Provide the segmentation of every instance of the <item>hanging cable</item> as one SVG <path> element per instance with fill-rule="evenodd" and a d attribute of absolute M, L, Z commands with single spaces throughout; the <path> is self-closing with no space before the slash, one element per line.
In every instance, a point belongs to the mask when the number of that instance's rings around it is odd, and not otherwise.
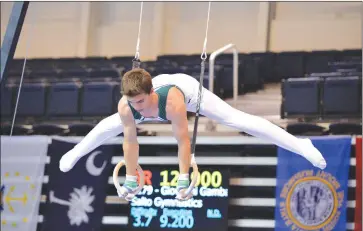
<path fill-rule="evenodd" d="M 31 27 L 28 31 L 27 35 L 26 44 L 24 55 L 24 62 L 23 64 L 21 76 L 18 90 L 17 95 L 16 102 L 14 110 L 14 114 L 12 119 L 12 123 L 10 132 L 10 136 L 12 136 L 16 117 L 19 100 L 22 86 L 24 76 L 27 60 L 27 56 L 31 39 L 31 36 L 35 26 L 35 21 L 32 23 L 28 23 L 32 26 Z M 34 20 L 35 20 L 35 16 L 36 14 L 34 12 L 33 19 Z"/>
<path fill-rule="evenodd" d="M 132 62 L 133 63 L 132 68 L 140 68 L 141 61 L 140 60 L 140 51 L 139 53 L 140 47 L 140 42 L 141 28 L 142 22 L 143 6 L 143 2 L 141 2 L 141 6 L 140 13 L 139 22 L 138 35 L 136 47 L 136 51 L 135 56 Z"/>
<path fill-rule="evenodd" d="M 193 156 L 195 152 L 198 124 L 199 118 L 200 106 L 202 95 L 203 84 L 205 69 L 205 62 L 207 58 L 206 50 L 208 34 L 209 25 L 210 11 L 211 6 L 211 2 L 209 2 L 206 31 L 202 54 L 201 55 L 201 60 L 202 58 L 201 64 L 201 68 L 199 84 L 198 99 L 197 101 L 196 112 L 194 127 L 193 133 L 192 148 L 192 154 Z"/>
<path fill-rule="evenodd" d="M 197 104 L 196 109 L 196 113 L 194 126 L 192 142 L 191 159 L 191 165 L 193 169 L 193 178 L 191 183 L 186 191 L 178 194 L 177 199 L 182 200 L 187 200 L 191 198 L 192 196 L 192 191 L 195 185 L 198 180 L 198 168 L 197 164 L 195 160 L 195 154 L 196 142 L 198 125 L 200 108 L 201 101 L 202 97 L 203 83 L 205 68 L 205 62 L 207 58 L 206 49 L 207 43 L 207 39 L 209 23 L 210 10 L 211 6 L 211 2 L 209 2 L 208 13 L 206 31 L 205 38 L 203 46 L 203 50 L 201 56 L 202 61 L 201 64 L 201 68 L 200 79 Z"/>

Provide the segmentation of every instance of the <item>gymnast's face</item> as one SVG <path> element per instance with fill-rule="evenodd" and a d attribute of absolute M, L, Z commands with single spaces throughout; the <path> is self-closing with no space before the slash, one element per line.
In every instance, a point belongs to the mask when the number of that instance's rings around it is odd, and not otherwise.
<path fill-rule="evenodd" d="M 128 96 L 127 98 L 132 107 L 137 111 L 141 113 L 151 107 L 151 102 L 152 102 L 151 98 L 151 94 L 141 93 L 143 94 L 141 94 L 131 97 Z"/>

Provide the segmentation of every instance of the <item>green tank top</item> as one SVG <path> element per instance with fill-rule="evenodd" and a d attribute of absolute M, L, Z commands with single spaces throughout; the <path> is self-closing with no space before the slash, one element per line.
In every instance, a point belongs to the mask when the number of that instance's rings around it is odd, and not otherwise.
<path fill-rule="evenodd" d="M 166 105 L 168 93 L 170 89 L 170 88 L 175 87 L 179 89 L 183 94 L 184 95 L 180 88 L 175 85 L 165 85 L 155 89 L 155 92 L 158 96 L 158 105 L 159 113 L 157 118 L 146 118 L 143 116 L 133 108 L 129 102 L 128 103 L 129 106 L 133 114 L 134 118 L 134 119 L 143 121 L 143 120 L 147 119 L 163 121 L 167 121 L 168 120 L 166 117 Z"/>

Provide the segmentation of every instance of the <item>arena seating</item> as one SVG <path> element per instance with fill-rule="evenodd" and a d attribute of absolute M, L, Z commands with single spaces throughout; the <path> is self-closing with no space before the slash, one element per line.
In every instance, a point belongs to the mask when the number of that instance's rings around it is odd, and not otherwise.
<path fill-rule="evenodd" d="M 322 52 L 313 52 L 308 55 L 305 77 L 296 79 L 290 78 L 282 81 L 282 90 L 281 117 L 286 118 L 345 119 L 343 118 L 361 118 L 362 108 L 362 104 L 361 100 L 362 94 L 362 62 L 360 57 L 353 51 L 340 52 L 330 51 L 325 54 Z"/>
<path fill-rule="evenodd" d="M 14 125 L 13 131 L 12 135 L 30 135 L 31 133 L 31 129 L 24 125 Z M 10 135 L 11 131 L 11 124 L 1 124 L 1 135 Z"/>
<path fill-rule="evenodd" d="M 30 116 L 36 118 L 43 116 L 46 108 L 45 102 L 46 100 L 46 89 L 44 84 L 42 83 L 31 83 L 27 84 L 24 84 L 21 89 L 21 93 L 22 97 L 19 98 L 18 108 L 17 111 L 17 115 L 20 117 L 26 117 Z M 18 91 L 17 87 L 16 89 L 16 93 Z"/>
<path fill-rule="evenodd" d="M 305 53 L 303 52 L 283 52 L 278 54 L 277 53 L 275 60 L 275 68 L 278 78 L 282 79 L 299 77 L 304 76 L 304 59 Z"/>
<path fill-rule="evenodd" d="M 333 123 L 329 125 L 329 133 L 332 135 L 361 135 L 362 133 L 362 124 L 360 123 Z"/>
<path fill-rule="evenodd" d="M 328 132 L 324 127 L 316 124 L 310 123 L 292 123 L 287 125 L 286 130 L 288 132 L 291 134 L 295 135 L 312 136 L 319 136 L 327 134 Z"/>
<path fill-rule="evenodd" d="M 49 118 L 58 118 L 63 116 L 66 117 L 76 117 L 78 113 L 79 103 L 79 88 L 75 82 L 69 82 L 65 83 L 59 82 L 61 83 L 53 83 L 49 88 L 49 92 L 47 108 L 47 113 L 46 113 Z"/>
<path fill-rule="evenodd" d="M 333 51 L 323 51 L 325 52 L 317 51 L 312 51 L 312 52 L 306 55 L 305 68 L 305 72 L 306 74 L 317 73 L 325 73 L 330 71 L 329 66 L 327 65 L 329 62 L 333 62 L 339 59 L 338 58 L 337 55 L 341 52 Z"/>
<path fill-rule="evenodd" d="M 89 83 L 84 83 L 83 90 L 81 102 L 80 116 L 84 117 L 93 116 L 100 116 L 109 115 L 113 113 L 117 107 L 117 105 L 114 105 L 113 96 L 117 86 L 120 84 L 108 82 L 91 82 Z"/>
<path fill-rule="evenodd" d="M 358 76 L 351 77 L 330 77 L 326 78 L 314 77 L 291 79 L 282 82 L 282 92 L 283 100 L 281 106 L 281 118 L 313 118 L 317 119 L 338 118 L 349 118 L 353 117 L 358 118 L 361 116 L 362 108 L 362 104 L 361 100 L 362 94 L 362 86 L 361 84 L 362 78 Z"/>
<path fill-rule="evenodd" d="M 132 57 L 92 57 L 82 58 L 74 57 L 54 59 L 29 59 L 25 67 L 23 83 L 17 113 L 17 126 L 13 134 L 43 133 L 45 128 L 53 134 L 85 134 L 102 118 L 116 112 L 118 101 L 121 97 L 120 90 L 120 79 L 124 73 L 132 68 Z M 361 116 L 361 99 L 362 90 L 361 81 L 362 72 L 361 61 L 361 50 L 352 50 L 336 51 L 329 51 L 262 53 L 239 54 L 239 95 L 263 89 L 265 83 L 282 82 L 282 89 L 283 101 L 281 107 L 281 118 L 312 117 L 317 119 Z M 153 77 L 162 73 L 186 73 L 199 80 L 201 59 L 199 54 L 191 55 L 176 55 L 161 55 L 155 60 L 142 60 L 142 67 L 149 71 Z M 11 121 L 15 106 L 23 65 L 23 59 L 17 59 L 12 62 L 7 75 L 7 82 L 1 86 L 1 101 L 2 133 L 6 131 Z M 233 54 L 222 54 L 216 58 L 214 70 L 214 92 L 223 99 L 233 96 Z M 203 83 L 205 87 L 209 87 L 209 65 L 207 61 Z M 31 132 L 22 125 L 34 125 Z M 60 124 L 68 124 L 68 129 L 60 128 Z M 51 130 L 52 123 L 57 125 Z"/>
<path fill-rule="evenodd" d="M 12 113 L 12 106 L 13 92 L 12 87 L 9 87 L 1 86 L 1 116 L 2 118 L 6 117 L 10 117 Z"/>
<path fill-rule="evenodd" d="M 314 118 L 319 117 L 321 108 L 320 103 L 321 79 L 317 77 L 312 77 L 310 78 L 298 78 L 288 79 L 282 82 L 282 90 L 281 90 L 283 98 L 282 105 L 282 118 L 290 117 L 310 117 Z"/>
<path fill-rule="evenodd" d="M 323 115 L 325 118 L 329 116 L 341 116 L 345 117 L 354 116 L 360 116 L 362 107 L 361 102 L 361 97 L 362 89 L 361 85 L 362 79 L 357 76 L 353 77 L 330 77 L 325 79 L 323 86 L 322 105 Z"/>

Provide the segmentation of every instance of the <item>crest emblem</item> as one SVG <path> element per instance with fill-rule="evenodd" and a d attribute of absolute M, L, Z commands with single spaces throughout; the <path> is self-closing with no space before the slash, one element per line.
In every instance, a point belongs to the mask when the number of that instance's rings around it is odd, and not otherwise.
<path fill-rule="evenodd" d="M 292 189 L 288 195 L 287 202 L 290 206 L 288 208 L 288 212 L 295 221 L 302 226 L 318 227 L 328 221 L 328 220 L 336 211 L 334 200 L 338 198 L 337 197 L 335 191 L 325 183 L 318 179 L 310 179 L 299 183 Z"/>
<path fill-rule="evenodd" d="M 306 230 L 332 230 L 329 228 L 334 228 L 340 214 L 340 209 L 342 209 L 342 203 L 344 196 L 344 191 L 339 190 L 340 186 L 336 179 L 331 174 L 321 171 L 314 174 L 313 171 L 304 171 L 298 173 L 289 180 L 285 185 L 280 197 L 284 198 L 284 202 L 281 202 L 279 206 L 281 215 L 285 221 L 287 226 L 294 230 L 298 228 Z"/>

